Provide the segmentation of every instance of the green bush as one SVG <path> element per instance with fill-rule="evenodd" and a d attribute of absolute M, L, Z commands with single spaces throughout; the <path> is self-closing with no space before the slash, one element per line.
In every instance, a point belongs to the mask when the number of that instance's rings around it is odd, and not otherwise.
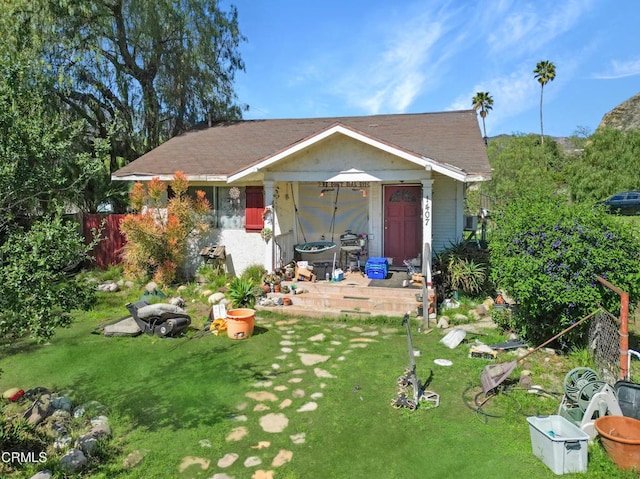
<path fill-rule="evenodd" d="M 638 296 L 639 280 L 640 242 L 637 236 L 613 218 L 596 209 L 581 205 L 571 205 L 559 197 L 544 194 L 516 199 L 495 213 L 497 226 L 491 238 L 491 277 L 496 285 L 507 292 L 518 304 L 510 321 L 518 333 L 525 338 L 536 341 L 549 338 L 593 311 L 600 304 L 615 314 L 619 309 L 619 298 L 617 294 L 600 286 L 595 276 L 601 276 L 620 288 L 629 292 L 632 301 Z M 583 329 L 562 337 L 560 345 L 570 347 L 578 345 L 584 333 Z"/>
<path fill-rule="evenodd" d="M 95 296 L 93 287 L 77 277 L 69 277 L 66 271 L 67 267 L 85 259 L 93 245 L 85 245 L 83 238 L 77 233 L 77 224 L 71 222 L 65 223 L 60 217 L 52 219 L 43 219 L 35 223 L 29 231 L 18 230 L 12 233 L 0 249 L 3 265 L 0 269 L 0 335 L 2 341 L 11 342 L 28 334 L 36 340 L 45 341 L 54 335 L 56 327 L 68 326 L 71 322 L 70 312 L 74 310 L 87 310 L 92 307 Z"/>
<path fill-rule="evenodd" d="M 256 291 L 253 280 L 239 277 L 235 277 L 228 285 L 226 294 L 228 298 L 232 302 L 234 307 L 239 308 L 253 308 L 256 301 Z"/>
<path fill-rule="evenodd" d="M 439 292 L 443 295 L 442 299 L 450 297 L 454 291 L 473 297 L 492 294 L 493 288 L 488 281 L 489 261 L 488 250 L 481 248 L 474 242 L 460 242 L 437 254 L 434 260 L 433 269 L 440 272 L 434 279 Z"/>
<path fill-rule="evenodd" d="M 242 273 L 241 277 L 245 279 L 252 279 L 253 283 L 257 285 L 261 284 L 262 280 L 267 272 L 263 265 L 258 264 L 254 264 L 247 267 Z"/>

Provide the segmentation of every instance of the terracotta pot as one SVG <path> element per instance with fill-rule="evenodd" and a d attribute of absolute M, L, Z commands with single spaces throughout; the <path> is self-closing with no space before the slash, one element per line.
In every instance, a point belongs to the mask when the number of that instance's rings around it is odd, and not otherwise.
<path fill-rule="evenodd" d="M 288 306 L 292 304 L 292 299 L 288 297 L 283 297 L 285 298 L 282 298 L 284 307 L 285 306 Z"/>
<path fill-rule="evenodd" d="M 248 339 L 252 334 L 254 329 L 255 315 L 255 310 L 247 308 L 240 308 L 236 309 L 227 310 L 227 334 L 230 339 Z"/>
<path fill-rule="evenodd" d="M 271 292 L 271 288 L 269 284 L 266 283 L 262 286 L 265 293 L 269 293 Z"/>
<path fill-rule="evenodd" d="M 274 291 L 275 293 L 279 293 L 281 289 L 280 285 L 279 284 L 275 284 L 274 287 Z"/>
<path fill-rule="evenodd" d="M 619 468 L 629 470 L 635 468 L 640 468 L 640 421 L 634 418 L 623 416 L 604 416 L 596 419 L 594 426 L 600 436 L 602 444 L 610 457 Z"/>

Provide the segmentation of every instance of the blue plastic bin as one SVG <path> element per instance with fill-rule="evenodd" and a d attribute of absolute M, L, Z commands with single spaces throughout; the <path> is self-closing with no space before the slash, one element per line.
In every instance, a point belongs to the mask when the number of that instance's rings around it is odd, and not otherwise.
<path fill-rule="evenodd" d="M 386 257 L 370 257 L 365 266 L 365 273 L 369 279 L 385 279 L 388 273 L 388 262 Z"/>

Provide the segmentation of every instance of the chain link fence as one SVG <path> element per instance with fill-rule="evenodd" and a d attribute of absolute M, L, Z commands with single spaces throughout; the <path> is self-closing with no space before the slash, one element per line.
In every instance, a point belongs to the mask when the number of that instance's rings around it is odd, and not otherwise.
<path fill-rule="evenodd" d="M 601 308 L 595 314 L 589 322 L 588 341 L 589 339 L 589 350 L 593 358 L 597 370 L 603 380 L 613 386 L 620 377 L 620 320 L 609 312 Z"/>

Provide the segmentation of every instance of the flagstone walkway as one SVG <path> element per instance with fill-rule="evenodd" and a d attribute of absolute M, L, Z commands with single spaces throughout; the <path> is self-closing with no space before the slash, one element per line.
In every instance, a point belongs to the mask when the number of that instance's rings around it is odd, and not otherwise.
<path fill-rule="evenodd" d="M 181 472 L 189 467 L 198 466 L 203 470 L 216 469 L 210 479 L 236 479 L 225 470 L 238 463 L 248 470 L 252 479 L 273 479 L 276 469 L 294 460 L 296 445 L 305 444 L 306 432 L 289 429 L 289 418 L 296 414 L 312 414 L 322 407 L 323 390 L 331 379 L 336 378 L 337 362 L 345 362 L 353 351 L 385 338 L 397 332 L 397 328 L 385 327 L 379 328 L 342 325 L 334 323 L 322 333 L 305 338 L 305 327 L 296 319 L 273 321 L 256 318 L 256 325 L 281 334 L 280 351 L 271 367 L 273 373 L 283 368 L 292 369 L 287 375 L 274 376 L 278 379 L 285 378 L 285 383 L 266 380 L 253 383 L 253 390 L 247 391 L 243 400 L 236 405 L 237 413 L 229 419 L 238 423 L 225 438 L 226 450 L 213 465 L 209 459 L 192 456 L 184 457 L 179 467 Z M 271 450 L 273 434 L 286 435 L 290 445 L 286 448 L 273 448 L 272 460 L 264 462 L 259 455 L 242 456 L 234 449 L 234 444 L 246 439 L 253 441 L 252 450 Z M 302 386 L 310 373 L 322 381 L 311 389 Z M 259 416 L 258 422 L 260 429 L 251 429 L 245 425 L 254 414 Z M 291 409 L 292 403 L 308 397 L 299 408 Z M 323 349 L 325 354 L 308 352 L 312 344 L 314 350 Z M 210 441 L 204 439 L 199 444 L 211 447 Z M 339 328 L 347 330 L 341 332 Z"/>

